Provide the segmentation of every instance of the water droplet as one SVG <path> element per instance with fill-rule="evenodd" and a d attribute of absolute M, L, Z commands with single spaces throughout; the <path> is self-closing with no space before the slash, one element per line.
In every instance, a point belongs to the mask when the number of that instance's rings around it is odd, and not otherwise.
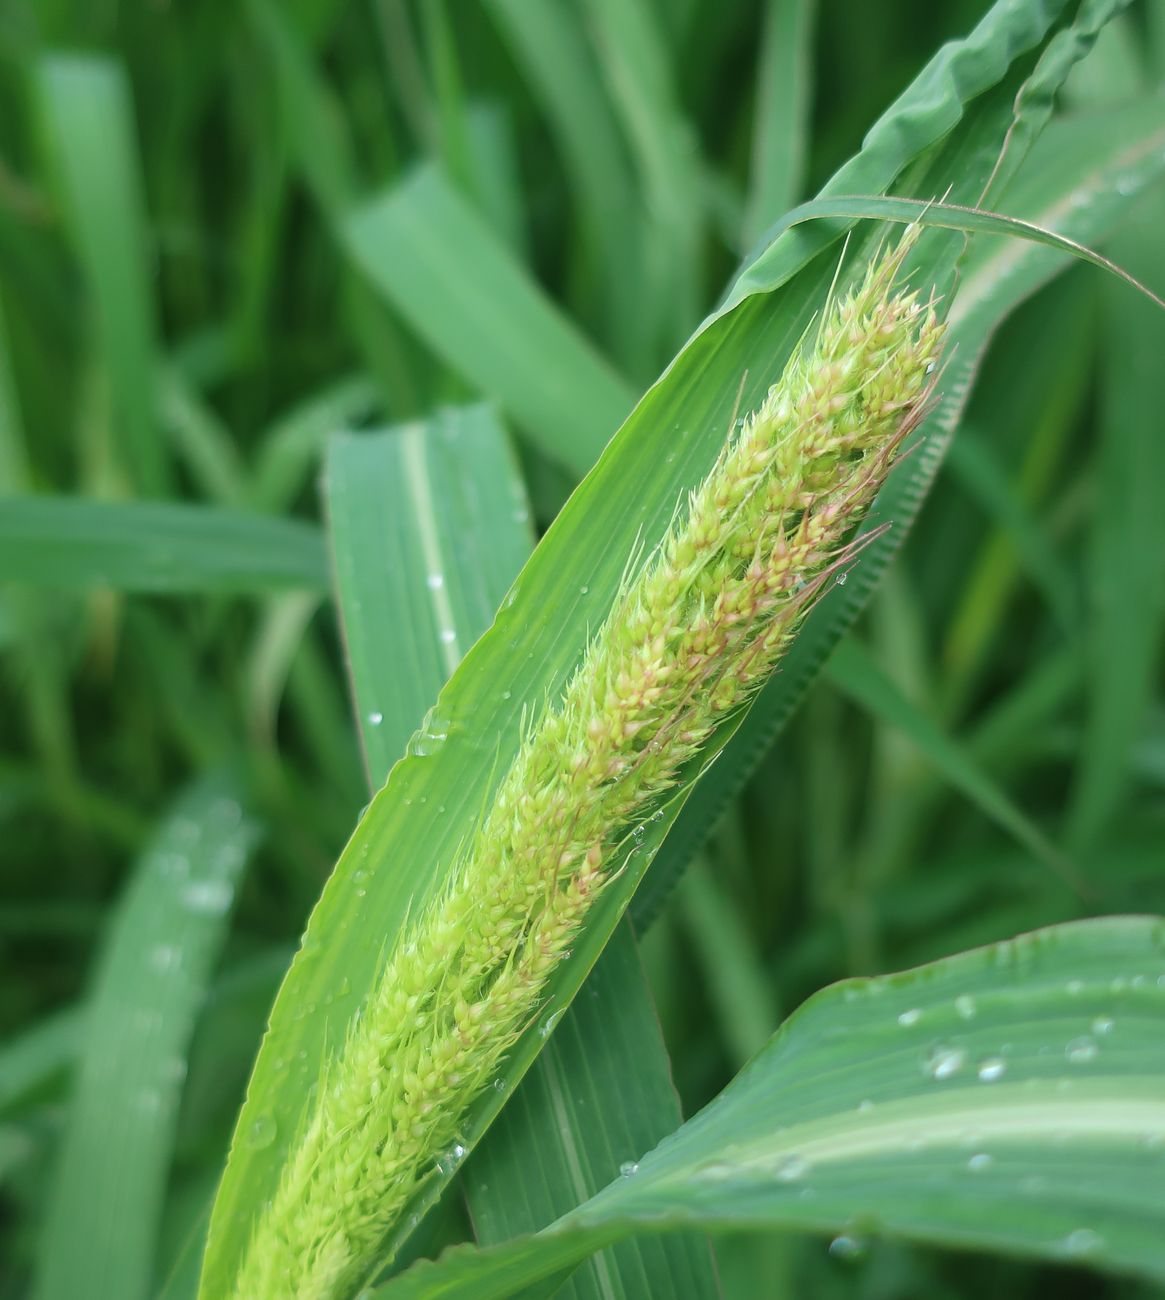
<path fill-rule="evenodd" d="M 828 1253 L 830 1257 L 845 1261 L 857 1261 L 865 1257 L 867 1250 L 866 1244 L 861 1239 L 845 1234 L 833 1238 L 828 1247 Z"/>
<path fill-rule="evenodd" d="M 1111 1017 L 1101 1016 L 1096 1018 L 1092 1021 L 1091 1028 L 1092 1032 L 1100 1037 L 1109 1034 L 1115 1026 L 1115 1022 Z"/>
<path fill-rule="evenodd" d="M 699 1169 L 698 1173 L 700 1177 L 716 1180 L 726 1180 L 737 1176 L 737 1168 L 732 1163 L 721 1161 L 713 1161 Z"/>
<path fill-rule="evenodd" d="M 585 596 L 589 594 L 589 585 L 582 585 L 579 590 L 581 595 Z"/>
<path fill-rule="evenodd" d="M 954 1003 L 956 1012 L 961 1019 L 968 1020 L 974 1018 L 976 1011 L 974 999 L 968 993 L 957 996 Z"/>
<path fill-rule="evenodd" d="M 154 1089 L 144 1088 L 138 1094 L 137 1100 L 140 1110 L 148 1115 L 158 1115 L 163 1109 L 163 1100 L 161 1094 Z"/>
<path fill-rule="evenodd" d="M 1072 979 L 1067 982 L 1066 986 L 1066 992 L 1071 996 L 1078 996 L 1083 990 L 1083 982 L 1078 979 Z"/>
<path fill-rule="evenodd" d="M 370 711 L 367 716 L 368 724 L 372 726 L 378 726 L 382 724 L 383 720 L 383 713 L 379 711 Z"/>
<path fill-rule="evenodd" d="M 508 1085 L 508 1081 L 502 1077 L 498 1077 L 493 1082 L 493 1089 L 499 1093 L 503 1093 L 507 1091 Z"/>
<path fill-rule="evenodd" d="M 794 1153 L 780 1159 L 777 1163 L 773 1172 L 778 1180 L 784 1182 L 791 1182 L 799 1180 L 809 1171 L 810 1165 L 804 1156 Z"/>
<path fill-rule="evenodd" d="M 993 1158 L 989 1153 L 983 1152 L 978 1152 L 970 1157 L 967 1164 L 968 1169 L 973 1172 L 982 1172 L 990 1168 L 993 1163 Z"/>
<path fill-rule="evenodd" d="M 1096 1252 L 1103 1244 L 1103 1240 L 1094 1230 L 1087 1228 L 1078 1228 L 1069 1234 L 1060 1244 L 1060 1250 L 1064 1255 L 1075 1258 L 1085 1256 Z"/>
<path fill-rule="evenodd" d="M 452 1174 L 459 1166 L 464 1159 L 467 1153 L 465 1146 L 460 1143 L 454 1143 L 452 1147 L 437 1159 L 437 1166 L 441 1173 L 448 1175 Z"/>
<path fill-rule="evenodd" d="M 862 1099 L 857 1107 L 860 1113 L 869 1113 L 874 1107 L 874 1102 L 870 1099 Z"/>
<path fill-rule="evenodd" d="M 242 820 L 242 809 L 238 802 L 228 798 L 216 800 L 213 810 L 214 815 L 228 826 L 238 826 Z"/>
<path fill-rule="evenodd" d="M 421 727 L 410 740 L 406 751 L 411 755 L 418 757 L 430 756 L 442 746 L 448 737 L 451 723 L 430 709 L 423 721 Z"/>
<path fill-rule="evenodd" d="M 453 628 L 445 627 L 440 629 L 439 634 L 439 638 L 442 643 L 448 645 L 453 644 L 456 640 L 456 633 Z"/>
<path fill-rule="evenodd" d="M 961 1048 L 940 1045 L 932 1049 L 927 1055 L 923 1063 L 925 1072 L 934 1080 L 945 1080 L 952 1077 L 962 1068 L 966 1061 L 966 1051 Z"/>
<path fill-rule="evenodd" d="M 559 1021 L 563 1013 L 561 1008 L 547 1016 L 540 1027 L 539 1032 L 541 1037 L 546 1038 L 551 1034 Z"/>
<path fill-rule="evenodd" d="M 157 861 L 160 874 L 169 879 L 183 879 L 189 874 L 190 866 L 188 859 L 181 854 L 169 853 L 159 854 Z"/>
<path fill-rule="evenodd" d="M 994 1082 L 1002 1078 L 1006 1070 L 1006 1064 L 1001 1057 L 993 1056 L 984 1059 L 980 1064 L 977 1071 L 977 1076 L 981 1082 Z"/>
<path fill-rule="evenodd" d="M 898 1024 L 903 1027 L 910 1027 L 917 1023 L 920 1019 L 922 1014 L 921 1009 L 917 1008 L 911 1008 L 899 1014 L 897 1018 Z"/>
<path fill-rule="evenodd" d="M 256 1118 L 252 1123 L 247 1133 L 246 1144 L 250 1149 L 259 1150 L 268 1147 L 274 1142 L 277 1135 L 277 1125 L 273 1117 L 269 1115 L 263 1115 Z"/>
<path fill-rule="evenodd" d="M 190 911 L 211 915 L 223 914 L 229 907 L 233 898 L 233 888 L 228 882 L 219 880 L 204 880 L 193 882 L 184 888 L 181 895 L 182 901 Z"/>
<path fill-rule="evenodd" d="M 1098 1054 L 1097 1044 L 1090 1038 L 1081 1036 L 1070 1041 L 1065 1048 L 1065 1056 L 1070 1064 L 1086 1064 L 1094 1060 Z"/>
<path fill-rule="evenodd" d="M 844 586 L 848 578 L 848 572 L 843 571 L 836 576 L 836 586 Z"/>
<path fill-rule="evenodd" d="M 428 574 L 426 579 L 427 585 L 431 590 L 437 590 L 441 588 L 445 585 L 444 575 L 436 571 Z"/>
<path fill-rule="evenodd" d="M 178 946 L 167 944 L 159 944 L 152 949 L 149 956 L 149 964 L 152 969 L 160 974 L 165 973 L 178 969 L 182 962 L 182 951 Z"/>
<path fill-rule="evenodd" d="M 639 1164 L 634 1161 L 625 1161 L 620 1164 L 619 1168 L 619 1172 L 622 1177 L 627 1178 L 632 1177 L 639 1172 Z"/>

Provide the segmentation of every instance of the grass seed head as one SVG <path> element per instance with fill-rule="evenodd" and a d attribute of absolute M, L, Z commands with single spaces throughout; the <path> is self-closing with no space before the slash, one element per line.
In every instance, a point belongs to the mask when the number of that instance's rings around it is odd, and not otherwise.
<path fill-rule="evenodd" d="M 529 727 L 493 803 L 438 899 L 420 912 L 390 957 L 321 1090 L 268 1209 L 260 1216 L 233 1292 L 237 1300 L 339 1300 L 354 1293 L 374 1266 L 386 1234 L 425 1185 L 464 1156 L 459 1129 L 472 1102 L 495 1076 L 505 1054 L 543 1011 L 547 981 L 566 955 L 621 858 L 620 843 L 677 781 L 720 724 L 768 678 L 814 601 L 861 550 L 853 534 L 926 406 L 944 335 L 932 306 L 894 288 L 914 230 L 876 261 L 852 291 L 829 304 L 758 408 L 743 420 L 658 547 L 632 571 L 559 702 Z"/>

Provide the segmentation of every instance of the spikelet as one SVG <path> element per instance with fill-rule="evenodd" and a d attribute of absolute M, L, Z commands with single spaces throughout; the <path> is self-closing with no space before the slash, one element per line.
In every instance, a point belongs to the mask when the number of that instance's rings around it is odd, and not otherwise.
<path fill-rule="evenodd" d="M 557 705 L 532 727 L 444 893 L 417 917 L 389 960 L 327 1078 L 270 1205 L 259 1219 L 233 1293 L 237 1300 L 344 1300 L 367 1278 L 386 1233 L 450 1151 L 455 1156 L 462 1117 L 541 1007 L 548 978 L 569 950 L 598 894 L 610 883 L 617 844 L 675 782 L 717 726 L 767 679 L 814 599 L 859 550 L 852 535 L 928 399 L 944 331 L 931 306 L 893 286 L 916 230 L 876 261 L 855 290 L 828 306 L 818 329 L 804 340 L 758 410 L 745 419 L 658 548 L 627 583 Z"/>

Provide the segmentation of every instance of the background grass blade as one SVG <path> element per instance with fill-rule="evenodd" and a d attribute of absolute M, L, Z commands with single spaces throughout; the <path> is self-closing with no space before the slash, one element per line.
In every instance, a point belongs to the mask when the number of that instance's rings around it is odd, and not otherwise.
<path fill-rule="evenodd" d="M 154 397 L 155 351 L 154 307 L 147 272 L 148 242 L 143 189 L 138 163 L 130 93 L 122 69 L 113 61 L 93 56 L 58 54 L 44 57 L 37 70 L 41 107 L 60 189 L 62 211 L 92 295 L 101 348 L 108 374 L 121 448 L 121 467 L 144 494 L 160 494 L 170 483 L 169 464 L 156 426 Z"/>
<path fill-rule="evenodd" d="M 531 0 L 488 0 L 486 5 L 545 115 L 577 199 L 579 230 L 596 283 L 592 299 L 580 304 L 580 315 L 600 328 L 600 334 L 631 374 L 650 373 L 655 362 L 646 267 L 635 253 L 630 235 L 643 220 L 626 149 L 579 14 L 573 6 L 544 5 Z"/>
<path fill-rule="evenodd" d="M 635 1177 L 620 1179 L 545 1233 L 484 1252 L 456 1250 L 436 1264 L 422 1264 L 375 1292 L 378 1300 L 489 1299 L 508 1295 L 600 1244 L 636 1231 L 656 1232 L 695 1223 L 721 1232 L 762 1223 L 844 1235 L 856 1251 L 870 1235 L 886 1235 L 1107 1267 L 1160 1281 L 1165 1275 L 1161 1204 L 1155 1194 L 1165 1140 L 1165 1107 L 1160 1094 L 1165 987 L 1158 981 L 1165 947 L 1165 923 L 1155 918 L 1114 918 L 1048 929 L 899 975 L 835 985 L 809 1000 L 719 1098 L 639 1162 Z"/>
<path fill-rule="evenodd" d="M 614 371 L 555 309 L 503 244 L 435 168 L 425 168 L 393 190 L 354 210 L 344 222 L 344 242 L 356 263 L 437 354 L 501 407 L 552 457 L 580 474 L 588 470 L 633 403 L 633 393 Z"/>
<path fill-rule="evenodd" d="M 832 682 L 846 695 L 908 737 L 924 756 L 941 771 L 950 784 L 976 805 L 984 815 L 1004 828 L 1019 844 L 1057 874 L 1073 879 L 1072 869 L 1064 854 L 1051 841 L 1045 832 L 1007 799 L 966 750 L 922 711 L 893 682 L 859 643 L 851 638 L 841 642 L 828 663 L 827 673 Z"/>
<path fill-rule="evenodd" d="M 234 781 L 224 777 L 203 781 L 179 801 L 142 859 L 116 916 L 91 987 L 79 1079 L 70 1106 L 64 1140 L 40 1252 L 41 1264 L 34 1293 L 38 1300 L 89 1294 L 136 1298 L 151 1295 L 154 1252 L 191 1032 L 222 940 L 241 873 L 257 838 L 257 824 L 243 813 Z"/>
<path fill-rule="evenodd" d="M 1119 808 L 1134 744 L 1141 735 L 1158 676 L 1165 621 L 1165 524 L 1160 507 L 1159 486 L 1165 479 L 1165 455 L 1157 421 L 1158 400 L 1165 400 L 1165 379 L 1151 361 L 1165 341 L 1165 321 L 1150 303 L 1121 301 L 1106 292 L 1102 430 L 1097 458 L 1098 492 L 1111 504 L 1093 511 L 1089 610 L 1090 690 L 1089 712 L 1068 826 L 1069 844 L 1091 848 Z M 1156 235 L 1165 203 L 1158 194 L 1116 246 L 1132 266 L 1160 277 L 1165 270 Z"/>
<path fill-rule="evenodd" d="M 102 502 L 79 498 L 24 498 L 6 502 L 0 513 L 0 581 L 76 589 L 101 588 L 128 591 L 172 592 L 251 592 L 294 587 L 324 590 L 329 583 L 319 530 L 305 523 L 205 506 L 166 503 Z"/>
<path fill-rule="evenodd" d="M 818 0 L 768 0 L 757 77 L 757 101 L 754 116 L 751 167 L 743 243 L 749 247 L 800 198 L 805 162 L 811 94 L 811 54 Z"/>
<path fill-rule="evenodd" d="M 634 159 L 648 217 L 642 256 L 647 259 L 651 277 L 648 288 L 652 305 L 658 360 L 666 357 L 698 318 L 700 305 L 701 231 L 705 216 L 698 142 L 678 102 L 680 78 L 653 5 L 644 0 L 583 0 L 582 10 L 596 46 L 599 64 Z"/>
<path fill-rule="evenodd" d="M 487 407 L 449 409 L 437 418 L 374 434 L 340 435 L 331 442 L 327 477 L 332 549 L 353 687 L 372 789 L 380 786 L 464 650 L 484 631 L 533 544 L 523 487 L 505 434 Z M 466 1175 L 466 1194 L 477 1238 L 487 1243 L 542 1227 L 610 1181 L 630 1150 L 652 1145 L 682 1121 L 659 1028 L 629 929 L 595 970 L 587 992 L 526 1080 L 505 1121 L 476 1155 Z M 670 1295 L 717 1295 L 708 1246 L 694 1239 L 643 1247 L 635 1243 L 590 1262 L 568 1286 L 575 1299 L 664 1287 Z"/>

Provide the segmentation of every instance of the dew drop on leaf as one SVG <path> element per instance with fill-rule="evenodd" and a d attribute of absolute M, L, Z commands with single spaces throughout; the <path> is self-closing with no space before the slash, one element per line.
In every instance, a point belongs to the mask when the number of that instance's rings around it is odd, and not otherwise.
<path fill-rule="evenodd" d="M 272 1145 L 277 1135 L 277 1123 L 271 1115 L 261 1115 L 254 1120 L 247 1132 L 246 1143 L 247 1147 L 253 1150 L 260 1150 Z"/>

